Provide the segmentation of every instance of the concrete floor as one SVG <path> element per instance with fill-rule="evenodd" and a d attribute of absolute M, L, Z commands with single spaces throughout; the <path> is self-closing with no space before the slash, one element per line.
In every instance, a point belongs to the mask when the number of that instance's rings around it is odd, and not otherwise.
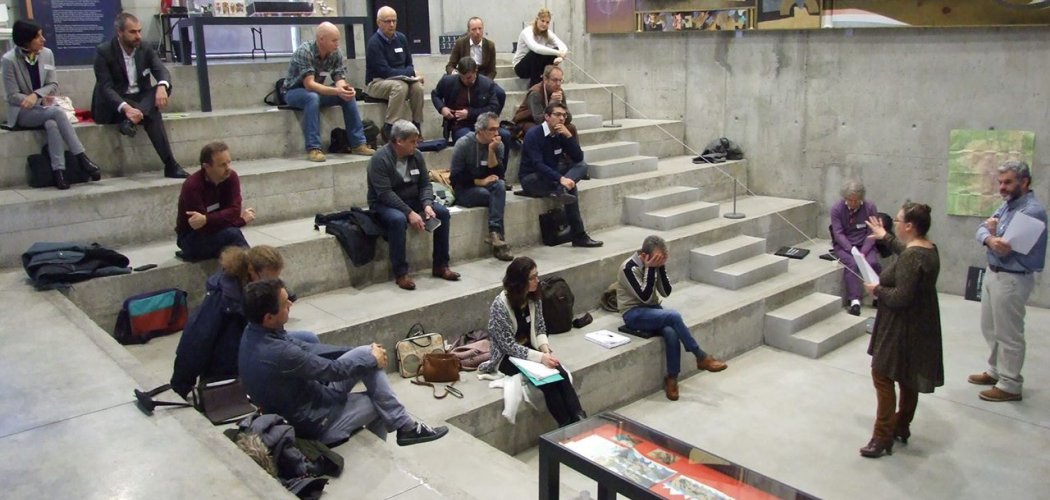
<path fill-rule="evenodd" d="M 945 294 L 942 299 L 948 385 L 921 399 L 909 446 L 896 448 L 893 456 L 869 461 L 856 453 L 870 436 L 874 407 L 864 336 L 817 361 L 763 347 L 732 359 L 728 372 L 697 375 L 682 382 L 682 400 L 672 403 L 657 393 L 621 409 L 622 414 L 823 498 L 1045 498 L 1050 470 L 1050 362 L 1050 346 L 1043 332 L 1050 319 L 1049 310 L 1029 309 L 1028 385 L 1023 403 L 981 402 L 965 376 L 981 369 L 986 350 L 977 328 L 978 304 Z M 0 490 L 5 498 L 289 498 L 252 461 L 224 443 L 221 435 L 192 411 L 159 413 L 146 419 L 133 407 L 128 387 L 149 385 L 151 376 L 127 350 L 113 343 L 57 292 L 36 292 L 27 287 L 20 272 L 0 274 L 0 298 L 10 313 L 0 316 L 0 401 Z M 524 453 L 508 467 L 497 451 L 455 428 L 441 446 L 400 448 L 363 432 L 339 449 L 348 459 L 347 471 L 327 490 L 332 498 L 486 498 L 501 485 L 514 485 L 509 497 L 535 497 L 535 452 Z M 574 498 L 577 490 L 594 490 L 593 483 L 563 470 L 565 498 Z"/>
<path fill-rule="evenodd" d="M 979 304 L 953 295 L 940 295 L 944 337 L 946 384 L 931 395 L 921 395 L 908 446 L 896 445 L 893 455 L 874 460 L 860 457 L 857 451 L 870 439 L 875 408 L 866 335 L 815 361 L 763 346 L 731 360 L 731 368 L 719 374 L 699 374 L 681 383 L 681 400 L 670 403 L 660 392 L 618 410 L 621 414 L 817 496 L 838 499 L 928 498 L 933 499 L 1047 499 L 1050 470 L 1050 340 L 1045 336 L 1050 310 L 1029 308 L 1024 400 L 1016 403 L 991 403 L 978 400 L 979 387 L 967 383 L 966 376 L 981 370 L 988 350 L 978 330 Z M 562 467 L 562 485 L 596 494 L 594 482 Z M 517 456 L 535 470 L 539 462 L 534 449 Z"/>

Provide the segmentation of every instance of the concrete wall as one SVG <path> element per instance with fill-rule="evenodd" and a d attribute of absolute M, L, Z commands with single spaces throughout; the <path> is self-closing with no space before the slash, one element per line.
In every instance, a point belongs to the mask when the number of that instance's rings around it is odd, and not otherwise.
<path fill-rule="evenodd" d="M 982 248 L 972 238 L 981 218 L 946 215 L 948 137 L 952 129 L 1014 129 L 1036 133 L 1035 195 L 1046 203 L 1050 197 L 1050 148 L 1050 103 L 1047 99 L 1050 72 L 1040 62 L 1050 59 L 1049 28 L 935 30 L 868 30 L 813 32 L 643 34 L 574 36 L 574 62 L 603 82 L 626 84 L 631 117 L 646 116 L 685 120 L 687 145 L 700 150 L 708 140 L 724 135 L 741 143 L 749 157 L 749 184 L 756 193 L 817 200 L 825 209 L 837 200 L 842 180 L 855 177 L 867 183 L 869 200 L 890 213 L 908 199 L 929 203 L 934 209 L 932 239 L 941 247 L 941 290 L 962 294 L 967 266 L 984 264 Z M 1050 306 L 1050 284 L 1040 276 L 1032 303 Z M 572 21 L 582 34 L 583 1 L 575 1 Z"/>

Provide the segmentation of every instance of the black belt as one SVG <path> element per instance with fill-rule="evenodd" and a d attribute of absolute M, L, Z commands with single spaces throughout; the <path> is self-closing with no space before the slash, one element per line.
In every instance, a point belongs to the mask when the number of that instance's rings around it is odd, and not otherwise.
<path fill-rule="evenodd" d="M 1024 275 L 1029 274 L 1029 271 L 1020 271 L 1007 269 L 997 266 L 993 265 L 989 265 L 989 269 L 993 272 L 1001 272 L 1005 273 L 1012 274 Z"/>

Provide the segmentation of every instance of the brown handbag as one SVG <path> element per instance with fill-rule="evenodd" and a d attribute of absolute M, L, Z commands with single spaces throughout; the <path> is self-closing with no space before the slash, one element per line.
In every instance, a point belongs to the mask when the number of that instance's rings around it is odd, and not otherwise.
<path fill-rule="evenodd" d="M 423 360 L 416 378 L 412 380 L 412 384 L 428 386 L 432 388 L 436 399 L 442 399 L 449 394 L 461 398 L 463 393 L 453 387 L 459 380 L 459 372 L 461 367 L 459 359 L 453 355 L 445 352 L 431 352 L 424 355 Z M 435 383 L 446 383 L 445 392 L 439 395 Z"/>

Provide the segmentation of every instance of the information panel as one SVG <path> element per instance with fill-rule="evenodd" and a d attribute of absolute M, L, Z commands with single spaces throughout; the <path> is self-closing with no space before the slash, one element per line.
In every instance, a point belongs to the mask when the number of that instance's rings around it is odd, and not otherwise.
<path fill-rule="evenodd" d="M 47 41 L 45 45 L 55 53 L 56 64 L 61 66 L 78 65 L 89 65 L 93 63 L 95 47 L 100 43 L 114 36 L 113 22 L 121 10 L 120 0 L 27 0 L 26 10 L 29 18 L 41 26 Z"/>

